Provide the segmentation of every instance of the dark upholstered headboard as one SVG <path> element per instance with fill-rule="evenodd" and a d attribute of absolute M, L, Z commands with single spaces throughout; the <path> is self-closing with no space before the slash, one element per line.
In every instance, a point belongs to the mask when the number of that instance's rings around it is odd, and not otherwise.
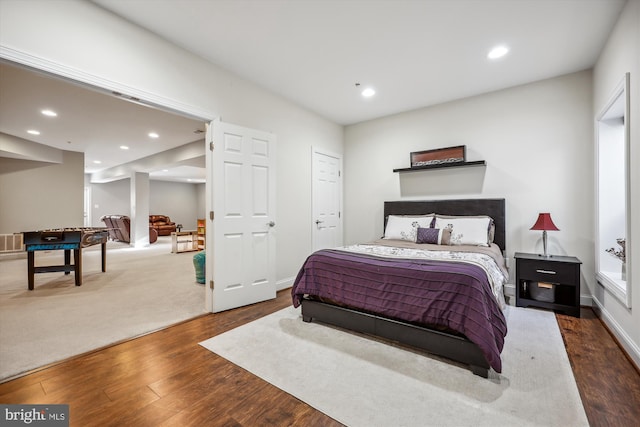
<path fill-rule="evenodd" d="M 505 199 L 458 199 L 454 200 L 407 201 L 388 201 L 384 202 L 384 225 L 386 226 L 387 219 L 389 215 L 415 215 L 435 213 L 446 215 L 487 215 L 494 219 L 495 227 L 495 234 L 494 241 L 504 252 L 506 249 L 506 224 Z"/>

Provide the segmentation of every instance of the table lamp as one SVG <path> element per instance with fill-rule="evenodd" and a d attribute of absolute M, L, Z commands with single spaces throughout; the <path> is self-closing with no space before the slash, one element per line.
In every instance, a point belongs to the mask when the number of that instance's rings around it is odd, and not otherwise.
<path fill-rule="evenodd" d="M 543 230 L 543 239 L 544 257 L 549 257 L 547 250 L 547 230 L 560 231 L 553 222 L 551 218 L 550 213 L 539 213 L 536 223 L 532 226 L 530 230 Z"/>

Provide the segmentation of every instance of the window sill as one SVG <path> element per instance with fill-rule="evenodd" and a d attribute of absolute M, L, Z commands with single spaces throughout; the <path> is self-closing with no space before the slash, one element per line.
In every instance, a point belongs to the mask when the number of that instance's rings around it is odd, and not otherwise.
<path fill-rule="evenodd" d="M 596 280 L 627 308 L 631 308 L 631 303 L 627 289 L 627 282 L 621 279 L 621 273 L 615 272 L 602 271 L 597 273 L 596 276 Z"/>

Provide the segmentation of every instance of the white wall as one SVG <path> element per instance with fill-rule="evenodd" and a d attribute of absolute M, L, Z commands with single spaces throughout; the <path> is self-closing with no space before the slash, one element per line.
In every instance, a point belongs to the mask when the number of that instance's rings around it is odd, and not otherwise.
<path fill-rule="evenodd" d="M 105 215 L 122 215 L 131 216 L 131 210 L 130 189 L 131 185 L 129 179 L 124 179 L 106 183 L 96 184 L 86 183 L 86 185 L 91 188 L 91 212 L 92 226 L 99 227 L 103 227 L 106 225 L 99 219 Z"/>
<path fill-rule="evenodd" d="M 311 189 L 310 160 L 311 146 L 317 146 L 341 154 L 343 150 L 343 128 L 258 87 L 123 20 L 91 3 L 71 0 L 31 0 L 27 2 L 6 0 L 0 0 L 0 47 L 5 56 L 31 56 L 52 62 L 52 68 L 73 69 L 85 75 L 85 81 L 116 82 L 121 86 L 134 88 L 137 94 L 144 93 L 143 99 L 170 99 L 193 110 L 209 112 L 211 116 L 219 115 L 223 121 L 274 133 L 277 137 L 277 280 L 283 282 L 293 278 L 311 249 Z"/>
<path fill-rule="evenodd" d="M 541 233 L 529 230 L 540 212 L 550 212 L 560 231 L 549 233 L 549 253 L 577 256 L 583 263 L 583 295 L 587 296 L 594 285 L 593 224 L 593 136 L 591 112 L 591 71 L 572 74 L 358 124 L 347 127 L 345 133 L 345 243 L 368 241 L 383 235 L 383 201 L 388 200 L 481 197 L 506 199 L 507 253 L 510 259 L 516 251 L 542 253 Z M 452 168 L 399 174 L 392 171 L 396 168 L 410 167 L 409 152 L 466 144 L 468 161 L 485 160 L 487 167 Z M 513 273 L 509 283 L 514 283 Z"/>
<path fill-rule="evenodd" d="M 149 185 L 149 210 L 150 214 L 168 215 L 173 222 L 182 224 L 185 230 L 196 230 L 196 218 L 203 218 L 205 209 L 199 205 L 200 189 L 204 185 L 150 180 Z M 123 179 L 110 182 L 89 184 L 92 195 L 92 226 L 105 226 L 99 219 L 104 215 L 131 215 L 130 208 L 130 179 Z"/>
<path fill-rule="evenodd" d="M 594 68 L 593 77 L 593 88 L 594 98 L 592 114 L 593 120 L 602 109 L 625 73 L 630 71 L 631 89 L 631 116 L 630 120 L 631 138 L 630 168 L 631 178 L 631 219 L 630 242 L 627 246 L 628 253 L 627 280 L 631 290 L 631 309 L 627 308 L 599 284 L 594 288 L 594 300 L 604 320 L 634 360 L 637 366 L 640 367 L 640 113 L 640 0 L 629 0 L 622 12 L 618 21 Z"/>
<path fill-rule="evenodd" d="M 204 211 L 198 211 L 198 201 L 197 186 L 194 184 L 150 180 L 150 187 L 149 210 L 150 215 L 156 214 L 169 216 L 172 222 L 183 225 L 183 230 L 196 230 L 197 218 L 204 218 Z"/>
<path fill-rule="evenodd" d="M 199 216 L 197 218 L 207 218 L 208 216 L 206 209 L 206 184 L 195 184 L 196 189 L 197 201 L 196 211 Z"/>
<path fill-rule="evenodd" d="M 62 151 L 61 163 L 51 163 L 8 158 L 0 158 L 0 232 L 8 234 L 18 232 L 67 227 L 83 227 L 83 181 L 84 153 Z"/>

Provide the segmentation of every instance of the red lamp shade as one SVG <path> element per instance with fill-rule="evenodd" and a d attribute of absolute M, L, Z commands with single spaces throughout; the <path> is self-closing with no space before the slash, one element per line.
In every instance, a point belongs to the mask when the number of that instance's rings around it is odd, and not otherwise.
<path fill-rule="evenodd" d="M 530 230 L 544 230 L 542 231 L 550 230 L 554 230 L 558 231 L 559 230 L 553 222 L 551 218 L 550 213 L 539 213 L 536 223 L 532 226 Z"/>

